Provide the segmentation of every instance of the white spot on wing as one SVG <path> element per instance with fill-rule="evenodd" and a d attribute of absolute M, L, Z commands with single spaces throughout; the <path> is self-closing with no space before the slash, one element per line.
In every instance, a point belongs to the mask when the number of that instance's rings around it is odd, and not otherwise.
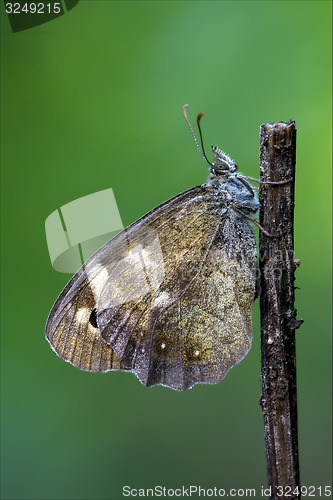
<path fill-rule="evenodd" d="M 90 280 L 90 286 L 95 297 L 99 297 L 109 276 L 107 269 L 103 266 L 99 266 L 95 277 Z"/>
<path fill-rule="evenodd" d="M 171 302 L 170 299 L 170 295 L 165 291 L 164 291 L 158 295 L 155 300 L 153 304 L 153 307 L 164 307 L 168 306 Z"/>
<path fill-rule="evenodd" d="M 110 307 L 114 308 L 127 302 L 141 300 L 139 299 L 152 291 L 158 290 L 165 276 L 163 257 L 162 250 L 157 236 L 144 247 L 140 243 L 126 253 L 124 257 L 119 260 L 113 260 L 107 266 L 99 265 L 86 270 L 89 281 L 95 300 L 98 310 L 102 311 Z M 164 306 L 164 296 L 161 300 L 161 305 Z"/>
<path fill-rule="evenodd" d="M 77 322 L 82 323 L 87 322 L 90 316 L 91 311 L 87 308 L 82 308 L 78 310 L 76 314 L 76 318 Z"/>

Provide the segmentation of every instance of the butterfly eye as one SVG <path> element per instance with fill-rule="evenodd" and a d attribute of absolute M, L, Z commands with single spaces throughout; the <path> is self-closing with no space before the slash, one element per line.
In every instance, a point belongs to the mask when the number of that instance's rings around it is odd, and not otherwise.
<path fill-rule="evenodd" d="M 97 319 L 97 309 L 95 309 L 91 312 L 90 316 L 89 321 L 94 328 L 98 328 Z"/>

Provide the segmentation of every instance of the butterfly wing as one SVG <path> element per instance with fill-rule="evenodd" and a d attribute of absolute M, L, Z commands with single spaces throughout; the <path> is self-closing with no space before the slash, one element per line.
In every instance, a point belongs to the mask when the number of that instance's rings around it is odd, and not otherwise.
<path fill-rule="evenodd" d="M 173 198 L 150 212 L 120 233 L 97 251 L 78 271 L 69 282 L 56 301 L 49 315 L 46 326 L 46 337 L 54 351 L 63 359 L 84 370 L 96 371 L 121 370 L 132 369 L 123 364 L 110 346 L 103 339 L 97 326 L 96 308 L 99 307 L 99 299 L 107 281 L 111 281 L 111 285 L 114 293 L 113 302 L 121 303 L 129 299 L 140 298 L 146 294 L 148 285 L 154 280 L 153 286 L 157 287 L 159 282 L 165 277 L 157 274 L 146 280 L 139 265 L 136 274 L 131 264 L 131 256 L 138 255 L 141 241 L 150 234 L 154 234 L 168 225 L 168 221 L 176 217 L 179 206 L 188 206 L 193 196 L 196 197 L 196 187 Z M 132 279 L 127 283 L 122 279 L 129 261 L 132 272 Z M 150 252 L 160 251 L 155 258 L 160 258 L 161 252 L 156 237 L 152 245 L 148 245 Z M 168 210 L 164 212 L 167 204 Z"/>
<path fill-rule="evenodd" d="M 51 312 L 46 329 L 48 337 L 56 352 L 81 368 L 94 370 L 115 369 L 132 369 L 144 385 L 162 384 L 182 391 L 198 382 L 216 383 L 249 351 L 252 336 L 251 313 L 255 290 L 256 249 L 252 229 L 246 220 L 229 211 L 216 195 L 216 191 L 207 185 L 182 193 L 149 213 L 107 243 L 88 260 L 63 291 Z M 97 352 L 107 350 L 110 362 L 97 364 Z M 89 319 L 96 309 L 96 329 Z M 244 235 L 248 238 L 247 246 L 240 243 Z M 91 331 L 94 335 L 90 341 Z"/>
<path fill-rule="evenodd" d="M 67 285 L 55 303 L 50 313 L 46 326 L 46 337 L 54 351 L 63 359 L 84 370 L 105 372 L 111 370 L 128 370 L 125 366 L 121 364 L 111 347 L 104 342 L 96 325 L 96 322 L 92 321 L 95 308 L 95 299 L 86 276 L 83 268 L 81 268 Z"/>
<path fill-rule="evenodd" d="M 252 304 L 255 297 L 256 247 L 253 231 L 247 220 L 219 205 L 213 192 L 202 187 L 188 204 L 184 203 L 166 223 L 140 240 L 140 256 L 128 258 L 128 264 L 118 272 L 121 277 L 120 283 L 112 272 L 98 300 L 98 322 L 102 337 L 111 345 L 123 363 L 134 371 L 142 383 L 149 385 L 162 384 L 181 391 L 198 383 L 216 383 L 224 377 L 230 368 L 242 359 L 250 349 L 252 336 Z M 146 285 L 145 293 L 133 296 L 129 293 L 120 300 L 116 287 L 122 283 L 131 284 L 130 290 L 137 289 L 139 283 L 133 284 L 141 273 L 140 284 L 144 278 Z"/>

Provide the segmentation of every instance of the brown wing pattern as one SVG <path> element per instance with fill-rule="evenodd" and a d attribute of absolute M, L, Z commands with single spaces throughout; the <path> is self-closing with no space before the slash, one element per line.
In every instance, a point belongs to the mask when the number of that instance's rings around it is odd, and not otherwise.
<path fill-rule="evenodd" d="M 57 316 L 50 315 L 47 325 L 46 334 L 47 338 L 53 349 L 61 358 L 84 370 L 105 372 L 111 370 L 128 370 L 119 360 L 112 348 L 102 340 L 99 330 L 90 321 L 90 316 L 96 305 L 92 292 L 87 283 L 86 287 L 82 288 L 76 295 L 73 300 L 64 307 Z"/>
<path fill-rule="evenodd" d="M 213 212 L 202 214 L 194 220 L 195 211 L 180 213 L 178 222 L 183 231 L 172 239 L 172 245 L 167 245 L 163 238 L 163 230 L 159 233 L 166 276 L 174 276 L 171 280 L 165 279 L 157 290 L 152 289 L 140 298 L 112 307 L 113 294 L 111 281 L 105 288 L 101 297 L 98 320 L 103 338 L 112 346 L 125 365 L 132 369 L 144 385 L 163 384 L 178 390 L 183 390 L 201 382 L 216 383 L 224 377 L 230 368 L 242 359 L 250 349 L 252 334 L 252 304 L 255 294 L 256 251 L 252 230 L 246 220 L 230 214 L 234 219 L 226 223 Z M 248 239 L 246 256 L 240 249 L 238 233 Z M 177 256 L 182 254 L 182 236 L 186 241 L 186 253 L 190 258 L 183 257 L 177 261 Z M 126 281 L 130 279 L 131 271 L 127 272 Z M 202 231 L 195 224 L 200 222 Z M 225 245 L 225 235 L 229 243 Z M 144 241 L 149 246 L 149 238 Z"/>
<path fill-rule="evenodd" d="M 191 204 L 193 193 L 197 204 L 207 194 L 199 186 L 181 194 L 163 204 L 150 212 L 123 231 L 97 251 L 73 277 L 58 298 L 51 311 L 46 326 L 46 337 L 54 351 L 63 359 L 82 369 L 94 371 L 123 370 L 129 369 L 121 363 L 113 350 L 102 338 L 99 331 L 90 320 L 91 315 L 96 308 L 98 299 L 110 274 L 113 288 L 121 279 L 121 263 L 131 250 L 137 246 L 147 235 L 151 234 L 168 225 L 169 221 L 177 217 L 179 206 Z M 146 290 L 145 280 L 140 272 L 136 278 L 136 287 L 132 291 L 132 296 L 141 297 Z M 126 300 L 126 294 L 133 284 L 122 282 L 123 289 L 118 299 L 122 301 Z M 150 274 L 150 280 L 155 279 L 153 284 L 155 288 L 163 277 Z M 153 253 L 157 250 L 153 243 L 150 248 Z M 168 210 L 163 210 L 167 204 Z M 125 316 L 122 321 L 126 320 Z"/>
<path fill-rule="evenodd" d="M 256 249 L 252 229 L 247 221 L 233 212 L 226 214 L 226 207 L 216 199 L 215 192 L 211 187 L 201 186 L 177 196 L 149 213 L 107 243 L 91 257 L 72 279 L 57 300 L 48 319 L 46 334 L 54 350 L 63 358 L 81 368 L 96 371 L 119 369 L 132 369 L 144 385 L 163 384 L 178 390 L 186 389 L 199 382 L 216 383 L 225 376 L 228 370 L 243 358 L 250 348 L 252 334 L 251 313 L 255 290 Z M 96 308 L 97 329 L 88 318 Z M 245 236 L 248 240 L 247 245 L 238 243 Z"/>

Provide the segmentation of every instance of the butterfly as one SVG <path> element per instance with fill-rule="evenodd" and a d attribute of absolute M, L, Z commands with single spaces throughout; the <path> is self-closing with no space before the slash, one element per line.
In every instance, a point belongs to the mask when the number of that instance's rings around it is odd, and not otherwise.
<path fill-rule="evenodd" d="M 202 152 L 187 117 L 185 104 L 183 111 L 198 148 L 210 166 L 210 175 L 206 183 L 183 192 L 155 208 L 118 234 L 91 256 L 72 278 L 53 305 L 46 324 L 46 337 L 54 351 L 63 359 L 84 370 L 103 372 L 114 370 L 132 371 L 145 386 L 160 384 L 179 391 L 187 389 L 198 383 L 215 384 L 225 377 L 230 368 L 243 359 L 251 347 L 252 333 L 252 306 L 257 294 L 257 252 L 255 236 L 250 221 L 259 208 L 259 202 L 250 184 L 241 176 L 236 174 L 237 164 L 216 146 L 211 148 L 215 158 L 213 163 L 209 163 L 204 150 L 200 125 L 201 114 L 197 118 L 202 148 Z"/>

